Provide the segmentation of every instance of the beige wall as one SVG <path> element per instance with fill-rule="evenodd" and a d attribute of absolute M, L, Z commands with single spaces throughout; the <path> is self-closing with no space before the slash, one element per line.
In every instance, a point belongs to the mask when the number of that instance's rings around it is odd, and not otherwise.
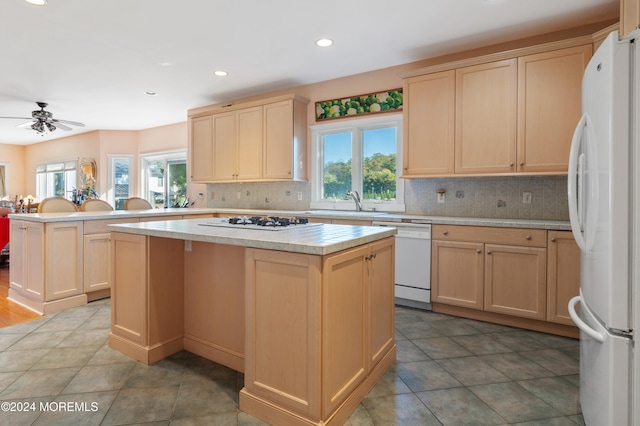
<path fill-rule="evenodd" d="M 0 164 L 3 164 L 7 166 L 6 175 L 8 185 L 6 189 L 13 199 L 16 195 L 28 195 L 24 178 L 25 146 L 15 145 L 0 144 Z"/>

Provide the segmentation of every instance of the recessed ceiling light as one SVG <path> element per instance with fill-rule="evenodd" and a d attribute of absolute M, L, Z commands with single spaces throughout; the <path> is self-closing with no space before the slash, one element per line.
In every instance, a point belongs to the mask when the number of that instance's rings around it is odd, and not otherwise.
<path fill-rule="evenodd" d="M 333 40 L 326 38 L 322 38 L 316 41 L 316 45 L 320 47 L 328 47 L 332 45 L 333 44 Z"/>
<path fill-rule="evenodd" d="M 218 71 L 214 71 L 214 75 L 222 77 L 225 76 L 229 75 L 228 74 L 226 71 L 220 70 L 216 70 Z"/>
<path fill-rule="evenodd" d="M 144 94 L 148 96 L 157 96 L 157 93 L 153 91 L 145 91 Z"/>
<path fill-rule="evenodd" d="M 28 3 L 33 4 L 31 5 L 43 6 L 47 4 L 47 0 L 24 0 Z"/>

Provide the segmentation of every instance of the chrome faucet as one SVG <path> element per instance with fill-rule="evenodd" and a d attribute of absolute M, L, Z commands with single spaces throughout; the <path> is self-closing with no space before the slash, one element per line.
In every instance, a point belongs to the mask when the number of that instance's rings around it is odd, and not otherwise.
<path fill-rule="evenodd" d="M 347 191 L 347 195 L 352 197 L 356 205 L 356 211 L 361 211 L 362 207 L 361 198 L 358 192 L 354 190 L 349 190 L 351 191 Z"/>

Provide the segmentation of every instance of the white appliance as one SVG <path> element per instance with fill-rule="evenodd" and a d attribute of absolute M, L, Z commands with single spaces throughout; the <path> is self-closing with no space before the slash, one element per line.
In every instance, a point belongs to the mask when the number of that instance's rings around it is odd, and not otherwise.
<path fill-rule="evenodd" d="M 580 396 L 583 415 L 587 425 L 640 425 L 640 350 L 635 349 L 640 318 L 640 271 L 638 259 L 640 255 L 640 150 L 638 132 L 639 113 L 640 55 L 637 48 L 640 31 L 621 39 L 616 31 L 611 33 L 597 50 L 585 70 L 582 86 L 582 117 L 577 126 L 571 146 L 568 175 L 569 212 L 572 230 L 581 251 L 581 274 L 580 295 L 573 298 L 569 304 L 570 315 L 581 331 L 580 344 Z"/>
<path fill-rule="evenodd" d="M 387 222 L 373 222 L 372 226 L 387 226 L 397 228 L 395 244 L 395 304 L 431 310 L 430 295 L 431 285 L 431 224 Z"/>

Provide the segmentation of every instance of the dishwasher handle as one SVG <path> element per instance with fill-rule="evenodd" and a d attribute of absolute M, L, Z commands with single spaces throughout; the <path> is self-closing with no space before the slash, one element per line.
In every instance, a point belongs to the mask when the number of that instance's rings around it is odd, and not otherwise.
<path fill-rule="evenodd" d="M 431 234 L 430 229 L 424 229 L 410 228 L 412 229 L 404 228 L 398 228 L 398 233 L 397 231 L 396 237 L 403 238 L 426 239 L 428 240 L 431 239 Z"/>

